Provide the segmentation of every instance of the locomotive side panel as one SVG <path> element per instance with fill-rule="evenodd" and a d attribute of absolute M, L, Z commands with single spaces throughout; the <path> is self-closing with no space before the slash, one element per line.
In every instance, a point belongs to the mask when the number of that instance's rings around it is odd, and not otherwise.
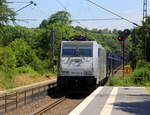
<path fill-rule="evenodd" d="M 104 79 L 106 78 L 106 52 L 104 48 L 100 45 L 99 44 L 98 53 L 98 58 L 99 72 L 99 83 Z"/>

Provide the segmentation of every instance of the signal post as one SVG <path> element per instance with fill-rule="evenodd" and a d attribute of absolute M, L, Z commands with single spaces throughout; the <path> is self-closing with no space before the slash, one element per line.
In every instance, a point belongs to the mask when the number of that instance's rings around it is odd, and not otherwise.
<path fill-rule="evenodd" d="M 124 62 L 125 50 L 125 40 L 130 34 L 130 30 L 128 29 L 123 30 L 125 31 L 118 31 L 118 35 L 119 34 L 117 39 L 121 42 L 122 42 L 122 46 L 123 60 L 123 77 L 124 75 L 124 69 L 125 71 L 124 64 L 125 66 Z"/>

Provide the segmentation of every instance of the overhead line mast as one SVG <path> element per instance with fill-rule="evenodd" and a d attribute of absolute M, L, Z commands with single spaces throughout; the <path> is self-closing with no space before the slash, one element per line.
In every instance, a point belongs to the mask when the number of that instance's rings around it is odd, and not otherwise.
<path fill-rule="evenodd" d="M 148 0 L 144 0 L 143 3 L 143 22 L 145 22 L 147 18 L 147 12 L 148 6 L 147 8 L 148 2 Z M 144 57 L 147 62 L 147 41 L 146 34 L 144 40 L 145 40 L 144 43 L 145 47 L 144 45 Z M 146 29 L 143 28 L 144 32 Z"/>
<path fill-rule="evenodd" d="M 143 3 L 143 22 L 145 22 L 147 17 L 147 7 L 148 9 L 147 4 L 147 0 L 144 0 Z"/>

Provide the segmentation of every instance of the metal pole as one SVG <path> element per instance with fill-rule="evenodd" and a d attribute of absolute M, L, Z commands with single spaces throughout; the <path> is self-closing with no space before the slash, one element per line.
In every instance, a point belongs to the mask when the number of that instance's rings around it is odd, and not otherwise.
<path fill-rule="evenodd" d="M 7 111 L 7 94 L 5 94 L 5 114 Z"/>
<path fill-rule="evenodd" d="M 24 106 L 26 103 L 26 91 L 24 91 Z"/>
<path fill-rule="evenodd" d="M 32 102 L 34 98 L 33 96 L 34 92 L 32 87 Z"/>
<path fill-rule="evenodd" d="M 52 65 L 53 71 L 54 73 L 54 32 L 55 32 L 53 28 L 52 33 L 53 33 L 52 42 L 52 55 L 53 59 L 52 60 Z"/>
<path fill-rule="evenodd" d="M 147 61 L 147 32 L 146 30 L 145 39 L 145 61 Z"/>
<path fill-rule="evenodd" d="M 38 87 L 38 95 L 39 93 L 38 98 L 40 98 L 40 87 Z"/>
<path fill-rule="evenodd" d="M 147 18 L 147 14 L 148 6 L 148 0 L 143 0 L 143 22 L 145 22 Z M 145 37 L 144 40 L 145 44 L 144 42 L 145 48 L 144 46 L 145 50 L 144 51 L 145 55 L 144 56 L 146 62 L 147 60 L 147 53 L 146 55 L 147 51 L 147 48 L 146 50 L 147 46 L 147 40 L 146 35 L 147 37 L 147 31 L 146 34 L 144 37 Z M 142 30 L 145 31 L 145 29 Z"/>
<path fill-rule="evenodd" d="M 54 35 L 55 37 L 54 33 L 54 29 L 53 28 L 51 32 L 50 45 L 50 60 L 51 64 L 50 62 L 50 68 L 52 68 L 53 73 L 54 71 Z"/>
<path fill-rule="evenodd" d="M 112 56 L 110 60 L 111 60 L 111 75 L 113 75 L 113 70 L 112 59 L 113 61 Z"/>
<path fill-rule="evenodd" d="M 131 60 L 131 67 L 133 72 L 136 66 L 136 51 L 135 53 L 136 47 L 135 49 L 136 43 L 136 35 L 135 37 L 136 32 L 135 34 L 136 31 L 133 29 L 131 36 L 132 40 L 132 53 L 130 58 Z"/>
<path fill-rule="evenodd" d="M 148 2 L 147 0 L 143 0 L 143 22 L 145 22 L 147 17 L 147 12 L 148 6 L 147 8 Z"/>
<path fill-rule="evenodd" d="M 16 109 L 18 106 L 18 93 L 16 91 Z"/>
<path fill-rule="evenodd" d="M 125 66 L 124 61 L 124 56 L 125 52 L 124 51 L 125 41 L 124 39 L 122 43 L 123 47 L 122 49 L 123 51 L 123 78 L 124 76 L 124 64 Z"/>

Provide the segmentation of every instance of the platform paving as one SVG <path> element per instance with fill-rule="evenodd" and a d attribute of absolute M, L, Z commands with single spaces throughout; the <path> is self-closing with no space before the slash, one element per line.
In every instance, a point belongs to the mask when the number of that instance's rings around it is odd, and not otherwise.
<path fill-rule="evenodd" d="M 70 111 L 69 115 L 150 115 L 150 96 L 147 91 L 144 87 L 99 87 L 88 97 L 71 112 Z"/>

